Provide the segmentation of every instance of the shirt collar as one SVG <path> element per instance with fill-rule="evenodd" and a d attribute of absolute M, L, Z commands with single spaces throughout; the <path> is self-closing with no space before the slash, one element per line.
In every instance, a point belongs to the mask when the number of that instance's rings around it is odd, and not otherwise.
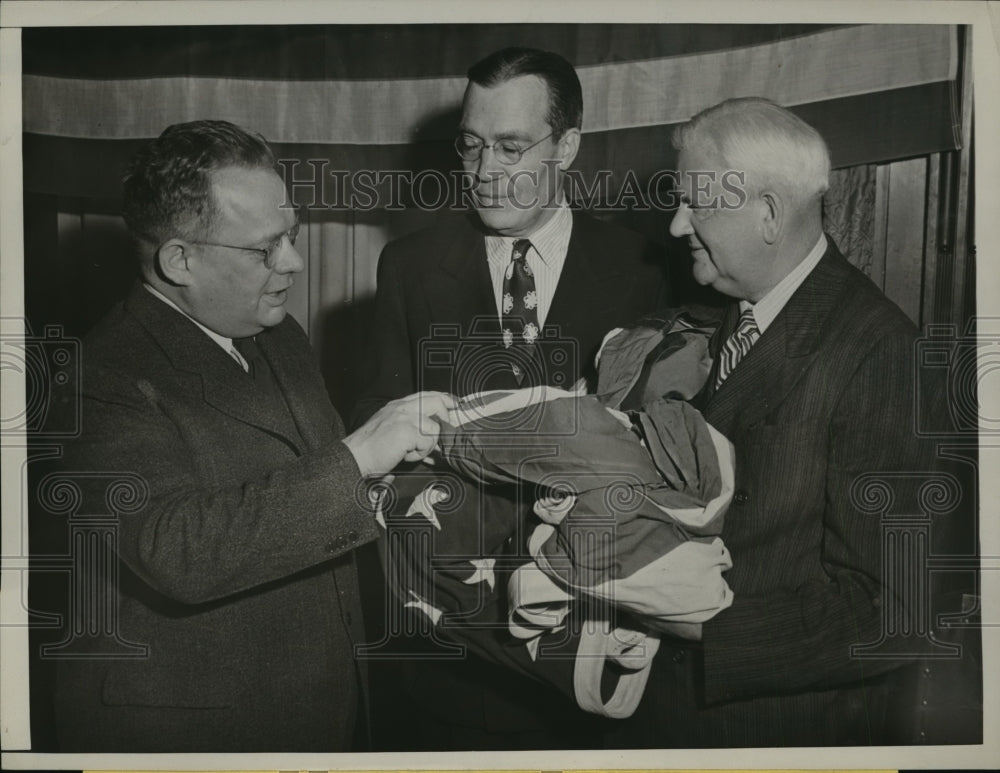
<path fill-rule="evenodd" d="M 230 354 L 232 353 L 233 345 L 232 339 L 218 334 L 209 329 L 185 312 L 174 302 L 163 294 L 150 284 L 144 282 L 143 285 L 151 294 L 190 320 L 196 325 L 225 351 Z"/>
<path fill-rule="evenodd" d="M 749 308 L 753 310 L 754 319 L 761 334 L 768 328 L 789 300 L 805 279 L 817 265 L 827 249 L 827 241 L 825 235 L 821 233 L 819 239 L 807 256 L 773 288 L 754 305 L 746 301 L 740 301 L 741 312 Z"/>
<path fill-rule="evenodd" d="M 509 256 L 515 241 L 520 238 L 529 238 L 535 252 L 546 266 L 559 259 L 546 245 L 567 244 L 572 226 L 572 215 L 567 202 L 562 199 L 552 217 L 534 232 L 525 237 L 514 237 L 490 235 L 486 236 L 488 247 L 494 248 L 498 254 L 503 254 Z"/>

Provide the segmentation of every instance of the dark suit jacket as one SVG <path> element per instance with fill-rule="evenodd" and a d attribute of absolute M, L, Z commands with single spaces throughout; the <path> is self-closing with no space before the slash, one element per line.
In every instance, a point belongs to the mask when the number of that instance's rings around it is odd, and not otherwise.
<path fill-rule="evenodd" d="M 351 648 L 363 636 L 352 548 L 376 537 L 376 527 L 355 503 L 359 468 L 341 439 L 344 428 L 329 401 L 305 335 L 291 317 L 256 337 L 287 403 L 287 410 L 269 405 L 230 356 L 185 317 L 138 286 L 86 339 L 83 346 L 82 436 L 68 448 L 63 473 L 82 487 L 81 513 L 105 512 L 106 481 L 85 473 L 138 474 L 149 491 L 146 505 L 120 516 L 116 529 L 121 576 L 104 591 L 118 607 L 119 638 L 148 647 L 148 656 L 135 659 L 69 660 L 61 663 L 57 687 L 57 722 L 61 748 L 72 751 L 309 751 L 345 749 L 350 741 L 363 684 Z"/>
<path fill-rule="evenodd" d="M 356 426 L 387 401 L 421 390 L 439 390 L 461 395 L 492 388 L 517 388 L 502 350 L 497 308 L 485 248 L 484 233 L 475 215 L 459 216 L 388 244 L 381 255 L 366 388 L 352 416 Z M 569 389 L 582 375 L 594 375 L 593 358 L 605 334 L 666 302 L 664 249 L 633 232 L 576 212 L 566 258 L 540 339 L 537 364 L 521 385 L 547 384 Z M 462 662 L 404 661 L 402 678 L 423 716 L 435 716 L 452 728 L 420 728 L 414 735 L 415 749 L 483 749 L 592 747 L 601 743 L 587 717 L 549 687 L 543 687 L 472 656 Z"/>
<path fill-rule="evenodd" d="M 895 498 L 891 513 L 921 513 L 914 490 L 933 465 L 933 453 L 914 433 L 916 326 L 860 272 L 848 264 L 831 241 L 828 250 L 772 324 L 716 392 L 714 371 L 701 405 L 705 418 L 733 442 L 736 452 L 736 490 L 721 536 L 732 554 L 733 568 L 725 575 L 735 595 L 732 607 L 705 623 L 700 647 L 669 638 L 659 652 L 643 703 L 634 717 L 618 727 L 610 745 L 651 747 L 839 745 L 885 743 L 886 672 L 901 661 L 851 658 L 851 645 L 878 642 L 885 628 L 884 615 L 897 626 L 900 597 L 884 584 L 882 520 L 879 513 L 861 508 L 866 495 L 852 488 L 861 475 L 884 472 Z M 715 354 L 736 324 L 739 308 L 732 304 L 712 348 Z"/>
<path fill-rule="evenodd" d="M 461 216 L 388 244 L 380 257 L 374 319 L 370 337 L 367 383 L 353 415 L 352 425 L 358 426 L 387 401 L 423 390 L 438 390 L 463 395 L 492 388 L 517 388 L 509 367 L 501 366 L 500 324 L 486 255 L 484 234 L 475 215 Z M 522 385 L 543 384 L 570 388 L 581 375 L 594 376 L 593 358 L 606 332 L 666 302 L 664 249 L 628 230 L 601 222 L 576 210 L 567 255 L 537 348 L 539 365 Z"/>

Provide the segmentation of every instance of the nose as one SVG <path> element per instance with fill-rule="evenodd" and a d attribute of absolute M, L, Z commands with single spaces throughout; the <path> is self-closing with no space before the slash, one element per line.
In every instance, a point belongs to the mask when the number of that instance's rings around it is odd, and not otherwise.
<path fill-rule="evenodd" d="M 298 250 L 286 235 L 282 240 L 277 252 L 277 259 L 274 266 L 274 272 L 284 274 L 301 272 L 305 266 L 305 262 Z"/>
<path fill-rule="evenodd" d="M 684 203 L 680 203 L 672 220 L 670 226 L 670 232 L 675 238 L 693 234 L 693 228 L 691 224 L 690 211 L 689 207 Z"/>
<path fill-rule="evenodd" d="M 492 188 L 494 183 L 500 179 L 504 173 L 504 166 L 500 164 L 492 147 L 487 145 L 483 147 L 478 160 L 472 165 L 479 185 L 486 183 Z"/>

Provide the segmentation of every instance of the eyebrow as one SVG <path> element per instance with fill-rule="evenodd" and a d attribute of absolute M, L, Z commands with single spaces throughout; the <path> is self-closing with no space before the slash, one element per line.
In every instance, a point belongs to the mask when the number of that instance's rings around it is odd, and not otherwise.
<path fill-rule="evenodd" d="M 499 133 L 495 136 L 494 141 L 509 140 L 515 140 L 527 142 L 532 142 L 532 136 L 528 133 L 516 131 L 507 131 Z M 473 131 L 460 126 L 459 133 L 472 136 L 484 142 L 485 144 L 485 138 Z"/>
<path fill-rule="evenodd" d="M 289 231 L 301 224 L 299 213 L 302 207 L 289 207 L 288 209 L 292 209 L 294 216 L 294 221 L 292 225 L 284 229 L 270 235 L 263 236 L 254 243 L 269 245 L 280 238 Z M 279 209 L 286 209 L 285 207 L 279 207 Z"/>

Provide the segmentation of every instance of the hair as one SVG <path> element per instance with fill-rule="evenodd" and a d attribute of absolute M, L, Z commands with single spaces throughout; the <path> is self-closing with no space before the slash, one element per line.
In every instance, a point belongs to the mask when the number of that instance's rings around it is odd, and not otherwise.
<path fill-rule="evenodd" d="M 259 134 L 249 132 L 230 122 L 218 120 L 199 120 L 171 125 L 134 156 L 123 179 L 123 215 L 128 228 L 137 239 L 159 245 L 172 238 L 178 237 L 193 240 L 205 237 L 212 229 L 217 210 L 212 194 L 210 173 L 228 167 L 276 169 L 275 158 L 265 139 Z"/>
<path fill-rule="evenodd" d="M 749 97 L 726 100 L 699 113 L 674 131 L 673 144 L 676 150 L 697 150 L 719 159 L 725 168 L 746 172 L 746 188 L 755 194 L 768 187 L 784 188 L 803 202 L 821 196 L 829 187 L 830 159 L 826 143 L 815 129 L 788 110 L 765 98 Z"/>
<path fill-rule="evenodd" d="M 555 137 L 559 140 L 569 129 L 582 127 L 583 105 L 582 87 L 576 72 L 571 64 L 560 55 L 537 49 L 517 47 L 509 47 L 489 55 L 468 69 L 468 81 L 483 87 L 493 87 L 522 75 L 533 75 L 542 79 L 547 86 L 549 98 L 549 109 L 546 117 Z"/>

